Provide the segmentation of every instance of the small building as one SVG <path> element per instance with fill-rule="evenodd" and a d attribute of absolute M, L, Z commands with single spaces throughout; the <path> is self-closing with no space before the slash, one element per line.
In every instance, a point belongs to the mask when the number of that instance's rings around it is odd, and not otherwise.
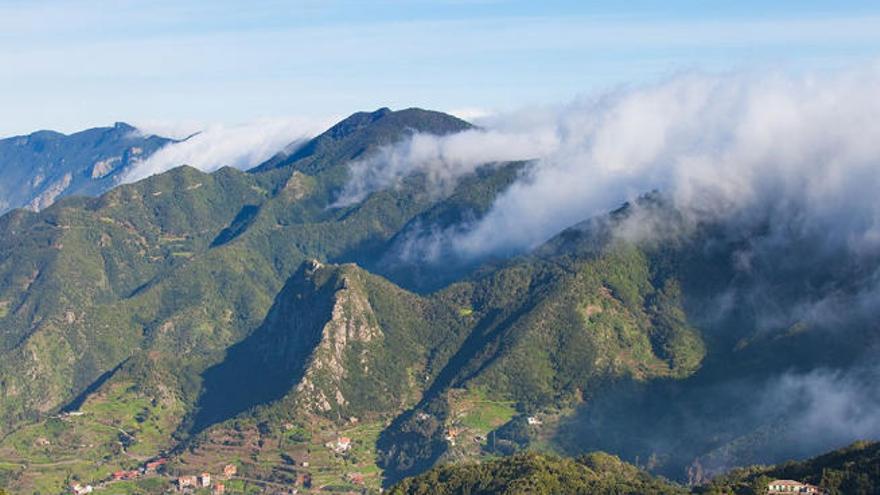
<path fill-rule="evenodd" d="M 451 428 L 447 431 L 447 435 L 445 437 L 446 440 L 450 445 L 455 446 L 455 442 L 457 437 L 459 433 L 457 429 L 453 428 Z"/>
<path fill-rule="evenodd" d="M 235 476 L 237 473 L 237 469 L 236 465 L 232 464 L 227 464 L 223 469 L 224 477 L 229 478 Z"/>
<path fill-rule="evenodd" d="M 82 495 L 89 494 L 93 492 L 93 487 L 90 485 L 82 485 L 78 483 L 74 483 L 76 484 L 71 485 L 71 493 L 75 495 Z"/>
<path fill-rule="evenodd" d="M 199 476 L 198 480 L 201 487 L 209 487 L 211 484 L 211 477 L 210 473 L 206 472 L 202 472 Z"/>
<path fill-rule="evenodd" d="M 361 473 L 349 473 L 348 478 L 351 483 L 358 485 L 364 485 L 365 481 L 364 480 L 364 475 Z"/>
<path fill-rule="evenodd" d="M 533 416 L 529 416 L 528 418 L 527 416 L 527 421 L 528 425 L 536 426 L 541 425 L 542 425 L 542 421 L 538 418 Z"/>
<path fill-rule="evenodd" d="M 127 470 L 120 470 L 120 471 L 113 472 L 111 476 L 115 481 L 132 480 L 136 479 L 139 475 L 138 470 L 125 471 Z"/>
<path fill-rule="evenodd" d="M 339 437 L 336 442 L 335 447 L 335 451 L 338 453 L 347 452 L 351 447 L 351 439 L 347 437 Z"/>
<path fill-rule="evenodd" d="M 152 461 L 147 462 L 144 467 L 146 473 L 155 473 L 167 463 L 167 459 L 163 458 L 159 458 Z"/>
<path fill-rule="evenodd" d="M 212 495 L 224 495 L 225 491 L 225 485 L 222 483 L 215 483 L 212 487 Z"/>
<path fill-rule="evenodd" d="M 814 485 L 804 483 L 792 480 L 775 480 L 768 483 L 768 489 L 767 493 L 770 495 L 781 494 L 805 494 L 824 495 L 826 492 L 822 489 Z"/>
<path fill-rule="evenodd" d="M 193 475 L 188 475 L 184 476 L 179 476 L 177 479 L 177 483 L 178 489 L 182 489 L 186 488 L 195 487 L 197 486 L 198 482 L 197 476 Z"/>

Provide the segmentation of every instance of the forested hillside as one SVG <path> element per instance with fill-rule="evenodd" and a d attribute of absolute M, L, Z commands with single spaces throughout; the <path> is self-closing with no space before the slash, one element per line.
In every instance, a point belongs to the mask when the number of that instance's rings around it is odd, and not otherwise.
<path fill-rule="evenodd" d="M 877 493 L 880 476 L 880 443 L 859 442 L 802 462 L 790 462 L 773 466 L 755 466 L 736 470 L 705 485 L 686 487 L 655 477 L 615 457 L 602 453 L 594 453 L 573 459 L 530 453 L 482 462 L 439 466 L 421 475 L 404 480 L 389 491 L 393 494 L 550 494 L 559 493 L 582 494 L 680 494 L 689 493 L 711 495 L 719 494 L 756 495 L 766 494 L 769 482 L 780 479 L 795 480 L 816 485 L 831 495 L 867 495 Z"/>

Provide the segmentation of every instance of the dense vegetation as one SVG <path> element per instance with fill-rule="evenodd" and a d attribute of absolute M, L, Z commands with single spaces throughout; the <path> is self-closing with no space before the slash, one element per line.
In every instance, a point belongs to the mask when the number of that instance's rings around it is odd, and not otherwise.
<path fill-rule="evenodd" d="M 866 495 L 878 493 L 880 486 L 880 442 L 858 442 L 850 446 L 801 462 L 792 461 L 774 466 L 756 466 L 735 470 L 708 483 L 688 489 L 653 476 L 608 454 L 594 453 L 573 459 L 532 453 L 520 454 L 478 463 L 445 464 L 434 468 L 421 475 L 403 480 L 389 491 L 393 494 L 554 494 L 559 493 L 582 494 L 681 494 L 690 493 L 710 495 L 722 494 L 759 495 L 766 493 L 768 483 L 777 479 L 789 479 L 817 485 L 832 495 Z"/>
<path fill-rule="evenodd" d="M 485 495 L 492 494 L 609 494 L 620 495 L 685 494 L 687 490 L 655 478 L 613 456 L 601 452 L 574 459 L 534 454 L 519 454 L 478 464 L 474 463 L 440 466 L 414 478 L 409 478 L 394 486 L 389 493 L 402 495 L 455 494 Z"/>

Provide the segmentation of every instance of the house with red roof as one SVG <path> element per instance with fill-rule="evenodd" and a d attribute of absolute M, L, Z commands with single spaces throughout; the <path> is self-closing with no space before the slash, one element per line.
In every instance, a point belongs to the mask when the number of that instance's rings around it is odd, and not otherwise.
<path fill-rule="evenodd" d="M 768 489 L 767 494 L 770 495 L 785 494 L 783 495 L 798 494 L 826 495 L 824 490 L 817 486 L 792 480 L 775 480 L 768 483 Z"/>

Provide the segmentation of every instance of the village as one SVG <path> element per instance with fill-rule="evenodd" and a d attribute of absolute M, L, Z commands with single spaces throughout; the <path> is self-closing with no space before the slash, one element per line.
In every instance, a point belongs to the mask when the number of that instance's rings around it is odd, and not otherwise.
<path fill-rule="evenodd" d="M 329 491 L 344 493 L 372 493 L 380 490 L 381 472 L 375 464 L 375 442 L 384 424 L 351 417 L 341 424 L 313 419 L 314 423 L 302 424 L 288 421 L 266 430 L 256 424 L 244 422 L 214 431 L 191 448 L 171 454 L 161 450 L 151 452 L 130 448 L 140 444 L 143 435 L 136 429 L 107 424 L 106 428 L 115 430 L 119 455 L 137 462 L 115 463 L 105 471 L 68 479 L 62 492 L 77 495 L 96 493 L 120 494 L 141 493 L 189 493 L 194 495 L 271 493 L 290 494 Z M 511 403 L 491 400 L 483 391 L 456 390 L 453 394 L 451 419 L 445 426 L 445 435 L 450 448 L 462 453 L 484 455 L 486 446 L 496 440 L 488 434 L 516 415 Z M 81 425 L 92 425 L 91 411 L 74 410 L 60 413 L 56 418 L 68 429 Z M 522 419 L 531 428 L 540 428 L 547 417 L 529 416 Z M 31 441 L 36 447 L 46 435 L 38 435 Z M 419 419 L 428 421 L 429 417 L 425 412 L 419 414 Z"/>
<path fill-rule="evenodd" d="M 69 493 L 73 495 L 84 495 L 106 490 L 112 487 L 115 482 L 132 481 L 149 477 L 160 477 L 167 478 L 169 485 L 166 493 L 226 495 L 227 491 L 226 482 L 238 478 L 238 467 L 231 463 L 223 466 L 222 471 L 215 476 L 206 471 L 194 474 L 182 474 L 172 477 L 167 470 L 168 457 L 157 457 L 147 461 L 137 469 L 115 471 L 106 478 L 93 484 L 71 483 Z M 793 480 L 777 479 L 768 483 L 766 495 L 827 495 L 826 491 L 817 486 Z M 297 474 L 295 483 L 284 486 L 280 484 L 263 481 L 262 493 L 294 495 L 299 493 L 300 487 L 307 490 L 312 488 L 312 479 L 310 474 L 302 472 Z M 352 450 L 352 438 L 345 436 L 339 436 L 334 440 L 324 443 L 324 448 L 337 455 L 345 455 Z M 346 475 L 346 481 L 354 485 L 364 487 L 365 479 L 362 473 L 353 472 Z M 446 439 L 454 447 L 458 430 L 450 427 Z M 542 424 L 541 420 L 535 417 L 527 417 L 528 425 L 537 426 Z M 310 463 L 306 459 L 297 464 L 303 468 L 310 468 Z M 252 480 L 260 484 L 260 480 Z M 477 437 L 480 441 L 485 439 Z"/>
<path fill-rule="evenodd" d="M 141 478 L 166 476 L 165 467 L 169 459 L 160 457 L 145 462 L 140 468 L 133 470 L 121 470 L 113 472 L 106 478 L 97 482 L 94 486 L 90 484 L 72 483 L 69 492 L 73 495 L 83 495 L 93 493 L 97 490 L 102 490 L 110 487 L 116 482 L 137 480 Z M 210 472 L 203 472 L 193 475 L 184 475 L 173 478 L 169 478 L 175 490 L 181 493 L 193 493 L 197 488 L 209 489 L 212 495 L 222 495 L 226 493 L 225 484 L 219 480 L 213 480 Z M 237 467 L 233 464 L 227 464 L 224 468 L 220 479 L 229 480 L 237 475 Z"/>
<path fill-rule="evenodd" d="M 308 460 L 295 461 L 291 459 L 288 460 L 302 469 L 297 471 L 295 479 L 290 483 L 281 483 L 264 480 L 248 478 L 240 475 L 236 464 L 231 463 L 224 465 L 221 472 L 214 475 L 208 471 L 174 475 L 168 470 L 169 458 L 160 456 L 149 460 L 136 469 L 114 471 L 105 478 L 89 484 L 74 482 L 70 484 L 68 493 L 72 495 L 84 495 L 109 490 L 118 482 L 131 482 L 151 478 L 165 479 L 169 482 L 165 493 L 195 494 L 200 493 L 215 495 L 223 495 L 227 493 L 240 493 L 236 491 L 229 491 L 227 485 L 230 480 L 248 481 L 252 486 L 259 487 L 260 493 L 267 493 L 291 495 L 299 493 L 300 489 L 312 489 L 312 475 L 304 469 L 311 467 Z M 328 451 L 336 455 L 345 456 L 352 450 L 352 439 L 346 436 L 338 436 L 337 438 L 324 444 Z M 366 490 L 365 474 L 351 471 L 344 476 L 345 481 L 361 488 L 358 492 Z"/>

